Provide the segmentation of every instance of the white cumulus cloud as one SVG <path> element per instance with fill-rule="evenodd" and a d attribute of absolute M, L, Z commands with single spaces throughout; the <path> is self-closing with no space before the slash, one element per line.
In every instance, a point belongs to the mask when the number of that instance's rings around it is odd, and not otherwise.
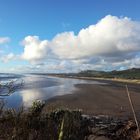
<path fill-rule="evenodd" d="M 114 16 L 108 15 L 99 21 L 96 25 L 92 25 L 87 28 L 80 30 L 80 31 L 77 36 L 76 34 L 75 36 L 73 32 L 67 32 L 59 34 L 51 41 L 52 46 L 52 50 L 55 54 L 61 58 L 70 59 L 77 59 L 87 57 L 101 56 L 103 55 L 108 57 L 111 56 L 117 55 L 123 53 L 125 56 L 129 53 L 135 52 L 140 50 L 140 35 L 139 37 L 140 29 L 140 23 L 131 20 L 131 19 L 124 17 L 126 18 L 119 18 Z"/>
<path fill-rule="evenodd" d="M 137 63 L 133 61 L 138 61 L 140 56 L 140 22 L 136 21 L 126 17 L 122 17 L 120 18 L 115 16 L 107 15 L 99 21 L 94 25 L 90 25 L 89 27 L 81 29 L 77 35 L 73 31 L 69 32 L 65 32 L 57 34 L 52 40 L 40 40 L 38 36 L 27 36 L 23 41 L 24 51 L 22 55 L 22 58 L 31 62 L 35 62 L 47 59 L 52 59 L 61 61 L 65 61 L 65 64 L 69 66 L 67 63 L 77 66 L 84 64 L 84 67 L 91 67 L 100 68 L 104 67 L 109 64 L 112 68 L 121 67 L 120 63 L 128 66 L 128 62 L 132 64 Z"/>
<path fill-rule="evenodd" d="M 22 41 L 22 45 L 24 45 L 24 53 L 22 54 L 22 58 L 29 61 L 34 62 L 39 60 L 42 59 L 47 56 L 48 41 L 47 40 L 41 41 L 40 41 L 38 36 L 28 36 Z"/>

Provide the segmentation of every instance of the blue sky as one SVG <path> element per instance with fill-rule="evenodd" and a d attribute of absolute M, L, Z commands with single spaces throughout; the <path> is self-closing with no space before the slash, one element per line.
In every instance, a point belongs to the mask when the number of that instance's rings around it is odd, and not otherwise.
<path fill-rule="evenodd" d="M 126 17 L 131 18 L 130 22 L 140 22 L 140 15 L 139 17 L 140 10 L 140 0 L 0 0 L 0 37 L 1 39 L 6 37 L 10 40 L 0 43 L 0 72 L 24 72 L 23 67 L 25 71 L 46 72 L 41 67 L 45 66 L 47 72 L 52 70 L 55 72 L 72 70 L 74 71 L 88 68 L 95 69 L 107 70 L 127 68 L 129 64 L 124 65 L 124 61 L 136 61 L 135 59 L 139 59 L 139 49 L 137 49 L 137 53 L 131 49 L 133 55 L 129 59 L 127 53 L 131 56 L 131 52 L 125 52 L 126 57 L 121 59 L 121 61 L 114 60 L 113 63 L 108 60 L 113 58 L 104 57 L 106 58 L 101 57 L 101 53 L 86 55 L 88 54 L 80 54 L 76 52 L 77 56 L 71 52 L 72 55 L 67 57 L 60 53 L 66 53 L 62 47 L 57 44 L 52 41 L 55 37 L 57 35 L 65 32 L 70 33 L 70 31 L 74 32 L 75 36 L 83 29 L 87 28 L 91 25 L 96 25 L 100 21 L 106 17 L 107 15 L 111 15 L 111 20 L 114 20 L 113 16 L 117 17 L 120 22 Z M 28 44 L 29 42 L 25 39 L 30 36 L 29 40 L 33 40 L 31 37 L 38 36 L 35 40 L 38 40 L 41 44 L 41 41 L 50 41 L 43 46 L 47 49 L 43 49 L 48 53 L 43 54 L 42 55 L 38 49 L 39 54 L 36 52 L 32 58 L 27 57 L 25 48 L 31 48 L 27 50 L 29 50 L 32 56 L 32 49 L 34 46 L 33 42 L 29 47 Z M 115 66 L 112 66 L 108 68 L 103 65 L 99 67 L 95 67 L 98 65 L 102 65 L 103 60 L 105 64 L 114 63 Z M 80 51 L 87 51 L 86 46 L 83 46 L 84 49 Z M 72 45 L 69 43 L 63 43 L 67 46 Z M 63 36 L 65 41 L 65 36 L 69 36 L 67 34 L 59 36 Z M 49 49 L 56 45 L 52 51 Z M 96 62 L 96 65 L 94 61 L 98 59 L 100 60 Z M 115 63 L 122 63 L 116 66 Z M 136 40 L 139 42 L 138 38 L 133 38 Z M 121 58 L 119 51 L 118 57 Z M 139 25 L 136 29 L 139 30 Z M 94 49 L 94 42 L 92 46 Z M 134 63 L 131 65 L 135 67 Z M 110 20 L 108 17 L 106 20 Z M 127 41 L 125 45 L 129 43 Z M 109 52 L 108 55 L 112 55 Z M 135 29 L 135 26 L 132 30 Z M 24 57 L 20 56 L 24 55 Z M 130 43 L 134 44 L 133 42 Z"/>

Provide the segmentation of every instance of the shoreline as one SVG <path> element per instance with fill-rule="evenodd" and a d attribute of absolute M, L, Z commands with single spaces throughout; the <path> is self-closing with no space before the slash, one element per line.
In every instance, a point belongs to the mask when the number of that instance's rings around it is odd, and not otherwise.
<path fill-rule="evenodd" d="M 62 108 L 79 109 L 83 110 L 84 115 L 85 114 L 92 115 L 101 115 L 116 116 L 120 118 L 127 117 L 133 117 L 131 109 L 129 103 L 125 88 L 124 83 L 116 81 L 107 81 L 108 84 L 79 84 L 75 85 L 75 86 L 77 90 L 72 92 L 72 94 L 70 94 L 59 96 L 54 97 L 48 100 L 47 99 L 47 104 L 45 107 L 44 111 L 47 111 L 47 109 L 51 109 Z M 132 96 L 132 100 L 134 101 L 135 110 L 138 114 L 138 116 L 140 116 L 139 111 L 140 113 L 140 101 L 139 103 L 140 95 L 140 88 L 138 84 L 134 84 L 128 83 L 129 90 Z"/>
<path fill-rule="evenodd" d="M 140 84 L 140 79 L 129 79 L 115 78 L 108 78 L 94 77 L 90 77 L 76 76 L 72 76 L 60 75 L 56 75 L 50 74 L 52 75 L 48 75 L 50 76 L 62 78 L 67 78 L 76 79 L 91 80 L 108 81 L 106 82 L 110 81 L 108 82 L 118 82 L 132 84 Z"/>

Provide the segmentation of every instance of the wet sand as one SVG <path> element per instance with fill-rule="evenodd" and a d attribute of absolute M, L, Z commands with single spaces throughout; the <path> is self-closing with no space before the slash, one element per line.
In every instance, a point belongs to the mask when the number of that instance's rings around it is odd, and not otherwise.
<path fill-rule="evenodd" d="M 59 96 L 52 98 L 47 101 L 47 105 L 45 106 L 44 111 L 51 110 L 49 109 L 61 108 L 80 109 L 82 109 L 84 114 L 99 115 L 108 115 L 120 117 L 128 116 L 132 117 L 131 109 L 129 103 L 126 91 L 125 84 L 126 83 L 114 82 L 110 81 L 106 81 L 102 80 L 101 82 L 105 82 L 108 84 L 100 84 L 102 85 L 94 84 L 78 84 L 74 86 L 78 89 L 72 94 L 60 96 Z M 128 87 L 132 97 L 132 99 L 134 103 L 135 111 L 136 111 L 138 116 L 140 116 L 140 85 L 136 84 L 128 84 Z"/>

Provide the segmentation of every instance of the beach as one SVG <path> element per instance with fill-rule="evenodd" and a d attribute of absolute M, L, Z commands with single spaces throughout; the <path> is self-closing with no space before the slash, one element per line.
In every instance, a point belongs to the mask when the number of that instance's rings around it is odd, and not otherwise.
<path fill-rule="evenodd" d="M 105 84 L 77 84 L 75 85 L 76 89 L 73 93 L 74 94 L 70 94 L 59 96 L 54 97 L 48 100 L 47 99 L 47 104 L 45 108 L 43 109 L 46 111 L 50 109 L 54 109 L 59 107 L 61 108 L 80 109 L 82 110 L 84 114 L 99 115 L 106 115 L 122 117 L 129 116 L 127 117 L 132 117 L 132 113 L 129 102 L 126 90 L 125 83 L 109 81 L 101 81 L 100 79 L 100 82 L 105 82 Z M 140 86 L 137 84 L 132 84 L 128 84 L 129 91 L 131 95 L 135 110 L 137 113 L 137 115 L 139 115 L 140 109 L 140 101 L 139 103 L 140 95 Z"/>
<path fill-rule="evenodd" d="M 26 107 L 30 107 L 35 100 L 41 100 L 46 102 L 46 104 L 44 108 L 45 113 L 46 112 L 50 110 L 61 108 L 78 109 L 82 110 L 84 114 L 93 115 L 105 115 L 122 117 L 125 116 L 132 117 L 132 113 L 129 102 L 127 94 L 125 85 L 127 84 L 134 106 L 136 112 L 140 117 L 140 101 L 139 103 L 140 95 L 140 85 L 135 83 L 128 83 L 122 82 L 103 79 L 87 79 L 80 77 L 82 78 L 65 77 L 61 77 L 42 75 L 25 75 L 20 78 L 18 78 L 19 83 L 22 79 L 24 82 L 24 86 L 20 89 L 16 91 L 9 96 L 5 97 L 6 105 L 7 107 L 18 108 L 22 106 Z"/>

